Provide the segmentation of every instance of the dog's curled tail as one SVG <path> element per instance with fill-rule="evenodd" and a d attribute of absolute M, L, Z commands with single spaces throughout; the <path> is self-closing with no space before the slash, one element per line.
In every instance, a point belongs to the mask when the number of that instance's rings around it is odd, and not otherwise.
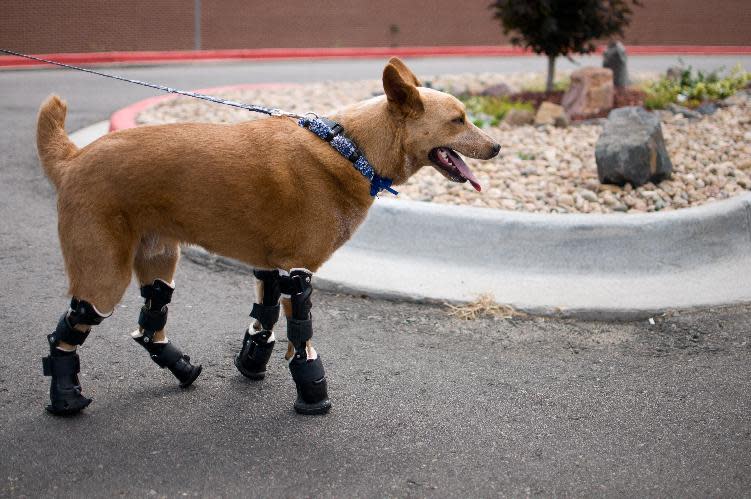
<path fill-rule="evenodd" d="M 50 95 L 40 107 L 37 125 L 37 144 L 38 154 L 46 174 L 57 188 L 60 186 L 63 172 L 59 163 L 69 158 L 79 150 L 70 140 L 64 129 L 67 107 L 64 101 L 55 95 Z"/>

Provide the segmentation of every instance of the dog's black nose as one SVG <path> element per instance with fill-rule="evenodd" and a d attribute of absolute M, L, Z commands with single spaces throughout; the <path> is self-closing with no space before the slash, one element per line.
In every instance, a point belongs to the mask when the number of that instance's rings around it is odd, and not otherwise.
<path fill-rule="evenodd" d="M 493 152 L 492 157 L 496 156 L 499 152 L 501 148 L 501 145 L 496 143 L 496 144 L 493 145 Z"/>

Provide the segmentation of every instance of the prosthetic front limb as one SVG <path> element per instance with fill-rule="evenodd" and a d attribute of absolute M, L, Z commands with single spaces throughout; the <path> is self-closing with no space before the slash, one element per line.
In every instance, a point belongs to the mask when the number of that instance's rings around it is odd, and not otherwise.
<path fill-rule="evenodd" d="M 280 276 L 278 271 L 255 270 L 254 275 L 258 281 L 257 292 L 257 303 L 254 303 L 250 316 L 255 319 L 255 323 L 246 329 L 241 350 L 236 356 L 234 362 L 239 372 L 250 379 L 259 380 L 265 377 L 267 364 L 273 351 L 275 340 L 273 328 L 279 317 L 280 311 L 279 300 L 281 295 L 280 286 Z"/>
<path fill-rule="evenodd" d="M 294 348 L 294 353 L 289 362 L 289 366 L 297 391 L 297 398 L 293 408 L 299 413 L 304 414 L 324 414 L 330 410 L 331 404 L 327 392 L 327 384 L 322 360 L 312 348 L 311 359 L 308 355 L 308 342 L 313 336 L 311 309 L 312 279 L 312 273 L 303 269 L 293 269 L 289 275 L 282 278 L 282 293 L 290 296 L 291 308 L 291 315 L 287 317 L 287 338 Z"/>
<path fill-rule="evenodd" d="M 85 301 L 73 298 L 70 305 L 70 309 L 62 316 L 54 332 L 47 336 L 50 349 L 50 355 L 43 358 L 43 375 L 51 377 L 50 394 L 51 403 L 45 408 L 50 412 L 57 415 L 68 415 L 76 413 L 89 405 L 92 400 L 83 396 L 78 376 L 80 369 L 80 359 L 75 349 L 69 351 L 58 348 L 62 343 L 74 346 L 83 345 L 90 331 L 90 326 L 100 324 L 105 317 L 99 314 L 93 305 Z M 76 327 L 80 325 L 87 326 L 84 331 Z"/>
<path fill-rule="evenodd" d="M 202 365 L 192 366 L 189 355 L 185 355 L 172 343 L 166 339 L 159 341 L 154 340 L 155 333 L 164 329 L 167 320 L 168 308 L 174 289 L 164 281 L 157 279 L 152 284 L 141 287 L 141 296 L 145 299 L 145 303 L 141 310 L 138 322 L 142 331 L 138 331 L 133 334 L 134 340 L 145 348 L 154 362 L 162 368 L 168 368 L 179 381 L 181 387 L 189 387 L 202 371 Z"/>

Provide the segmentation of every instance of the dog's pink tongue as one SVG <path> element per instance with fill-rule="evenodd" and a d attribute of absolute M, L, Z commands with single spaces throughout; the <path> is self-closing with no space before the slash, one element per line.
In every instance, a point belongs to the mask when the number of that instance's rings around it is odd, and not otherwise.
<path fill-rule="evenodd" d="M 452 150 L 449 149 L 449 153 L 452 161 L 454 165 L 459 171 L 464 178 L 468 180 L 476 191 L 481 192 L 481 185 L 468 166 L 460 156 Z"/>

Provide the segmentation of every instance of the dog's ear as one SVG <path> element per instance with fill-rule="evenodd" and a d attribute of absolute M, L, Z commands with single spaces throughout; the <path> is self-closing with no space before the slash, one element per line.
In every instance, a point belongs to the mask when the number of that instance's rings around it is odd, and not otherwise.
<path fill-rule="evenodd" d="M 393 57 L 389 60 L 389 64 L 394 66 L 398 71 L 404 80 L 404 81 L 409 82 L 418 87 L 423 85 L 416 76 L 406 65 L 402 60 L 397 57 Z"/>
<path fill-rule="evenodd" d="M 396 58 L 392 58 L 384 69 L 383 76 L 383 87 L 388 100 L 389 106 L 396 110 L 400 114 L 406 116 L 417 117 L 424 112 L 424 106 L 417 88 L 419 81 L 400 59 Z"/>

